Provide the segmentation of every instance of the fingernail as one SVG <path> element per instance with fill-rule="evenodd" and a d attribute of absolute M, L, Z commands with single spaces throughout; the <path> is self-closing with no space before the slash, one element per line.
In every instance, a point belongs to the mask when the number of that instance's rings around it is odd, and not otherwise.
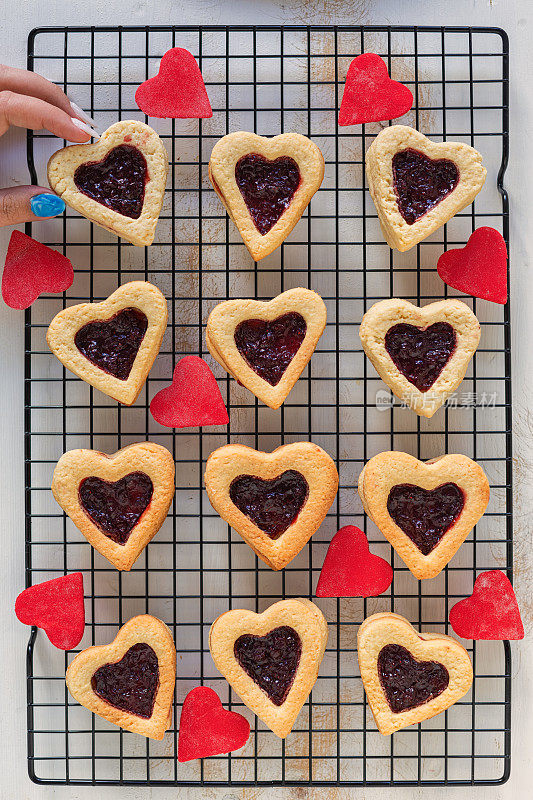
<path fill-rule="evenodd" d="M 97 124 L 94 119 L 87 114 L 84 110 L 69 97 L 71 107 L 75 115 L 82 120 L 92 127 L 94 130 L 98 130 Z"/>
<path fill-rule="evenodd" d="M 35 195 L 30 200 L 31 210 L 36 217 L 51 217 L 56 216 L 64 212 L 66 207 L 64 200 L 55 194 L 47 193 Z"/>
<path fill-rule="evenodd" d="M 74 125 L 80 129 L 87 133 L 92 137 L 98 139 L 100 138 L 100 133 L 86 123 L 78 119 L 79 118 L 72 117 L 71 120 Z"/>

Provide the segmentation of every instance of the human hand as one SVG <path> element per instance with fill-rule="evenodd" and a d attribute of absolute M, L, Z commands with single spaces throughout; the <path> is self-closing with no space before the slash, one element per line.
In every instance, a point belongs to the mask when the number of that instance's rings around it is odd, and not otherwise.
<path fill-rule="evenodd" d="M 7 66 L 0 65 L 0 137 L 12 126 L 16 126 L 36 130 L 45 129 L 59 137 L 75 143 L 85 143 L 93 136 L 99 135 L 87 123 L 93 122 L 79 107 L 72 103 L 64 92 L 57 86 L 36 73 Z M 47 188 L 29 185 L 0 189 L 0 226 L 11 225 L 53 217 L 65 210 L 65 202 Z"/>

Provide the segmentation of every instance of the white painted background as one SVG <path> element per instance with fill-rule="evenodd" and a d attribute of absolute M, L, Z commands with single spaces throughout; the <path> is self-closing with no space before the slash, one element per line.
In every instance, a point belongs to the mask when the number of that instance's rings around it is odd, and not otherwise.
<path fill-rule="evenodd" d="M 2 0 L 0 11 L 0 60 L 16 66 L 25 67 L 27 33 L 37 25 L 250 23 L 259 24 L 299 23 L 320 24 L 442 24 L 502 26 L 509 32 L 511 47 L 511 157 L 506 179 L 511 201 L 514 432 L 515 436 L 515 584 L 527 632 L 525 641 L 513 646 L 513 767 L 510 781 L 504 787 L 469 789 L 280 789 L 276 790 L 234 789 L 203 790 L 91 787 L 36 787 L 26 775 L 25 708 L 25 652 L 28 630 L 14 618 L 13 603 L 24 582 L 23 469 L 23 314 L 0 305 L 0 441 L 3 447 L 0 459 L 0 533 L 3 545 L 3 572 L 0 582 L 1 645 L 0 650 L 0 800 L 108 800 L 113 797 L 134 800 L 168 800 L 179 796 L 180 800 L 264 800 L 318 798 L 322 800 L 392 800 L 488 798 L 492 800 L 525 800 L 532 796 L 533 680 L 533 534 L 533 413 L 530 409 L 533 371 L 533 323 L 530 308 L 532 293 L 533 235 L 531 217 L 533 110 L 533 0 L 178 0 Z M 24 132 L 11 130 L 0 142 L 0 186 L 27 182 Z M 0 232 L 0 263 L 2 263 L 10 231 Z"/>

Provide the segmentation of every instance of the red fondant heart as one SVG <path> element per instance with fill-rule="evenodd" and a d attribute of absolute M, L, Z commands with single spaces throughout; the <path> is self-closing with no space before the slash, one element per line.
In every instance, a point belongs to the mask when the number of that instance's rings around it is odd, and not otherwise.
<path fill-rule="evenodd" d="M 490 227 L 481 227 L 473 232 L 464 248 L 449 250 L 442 254 L 438 260 L 437 269 L 440 276 L 446 284 L 467 294 L 504 305 L 508 299 L 507 276 L 507 248 L 502 235 L 496 230 Z"/>
<path fill-rule="evenodd" d="M 176 47 L 166 52 L 161 61 L 159 71 L 157 75 L 141 84 L 136 91 L 135 99 L 140 109 L 149 116 L 157 118 L 210 118 L 213 114 L 200 70 L 192 54 L 185 49 Z"/>
<path fill-rule="evenodd" d="M 68 258 L 15 229 L 11 236 L 8 248 L 2 280 L 2 295 L 6 305 L 18 310 L 27 309 L 42 292 L 60 293 L 72 286 L 74 275 L 72 263 Z"/>
<path fill-rule="evenodd" d="M 413 103 L 413 94 L 406 86 L 389 78 L 387 66 L 381 57 L 373 53 L 364 53 L 355 58 L 350 65 L 348 71 L 338 119 L 339 125 L 343 126 L 370 122 L 391 120 L 400 117 L 409 111 Z"/>
<path fill-rule="evenodd" d="M 476 579 L 472 595 L 460 601 L 453 606 L 449 615 L 450 623 L 455 633 L 465 639 L 484 640 L 511 640 L 524 638 L 524 630 L 515 594 L 512 585 L 504 573 L 498 570 L 483 572 Z"/>
<path fill-rule="evenodd" d="M 216 692 L 208 687 L 200 686 L 190 691 L 184 700 L 180 722 L 178 748 L 178 762 L 185 762 L 194 759 L 229 753 L 244 746 L 249 737 L 250 729 L 248 721 L 240 714 L 223 709 L 221 702 Z"/>
<path fill-rule="evenodd" d="M 216 379 L 205 361 L 197 356 L 186 356 L 177 363 L 174 371 L 172 384 L 155 395 L 150 404 L 150 410 L 155 420 L 166 427 L 180 428 L 210 425 L 227 425 L 229 418 Z"/>
<path fill-rule="evenodd" d="M 383 559 L 370 553 L 367 538 L 361 530 L 354 526 L 349 525 L 340 529 L 333 538 L 329 546 L 316 589 L 316 597 L 363 597 L 376 596 L 384 592 L 390 586 L 393 576 L 393 571 L 389 563 Z"/>
<path fill-rule="evenodd" d="M 76 647 L 83 637 L 85 622 L 83 579 L 82 573 L 74 573 L 32 586 L 25 590 L 17 597 L 15 605 L 15 613 L 19 620 L 24 624 L 37 626 L 45 631 L 51 643 L 58 648 L 64 650 L 70 650 Z"/>

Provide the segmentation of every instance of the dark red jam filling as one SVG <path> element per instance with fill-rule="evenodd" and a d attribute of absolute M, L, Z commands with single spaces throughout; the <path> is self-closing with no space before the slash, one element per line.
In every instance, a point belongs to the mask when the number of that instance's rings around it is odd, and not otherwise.
<path fill-rule="evenodd" d="M 270 322 L 258 319 L 251 319 L 241 322 L 235 329 L 234 338 L 237 348 L 243 357 L 257 374 L 273 386 L 278 384 L 287 368 L 299 349 L 305 337 L 307 328 L 305 320 L 298 312 L 289 312 Z"/>
<path fill-rule="evenodd" d="M 141 215 L 147 179 L 147 165 L 143 154 L 135 147 L 131 145 L 121 145 L 112 149 L 101 162 L 90 162 L 80 165 L 74 173 L 74 181 L 79 191 L 103 205 L 118 213 L 136 220 Z"/>
<path fill-rule="evenodd" d="M 301 640 L 297 632 L 289 626 L 282 626 L 274 629 L 264 636 L 246 634 L 239 637 L 234 644 L 234 655 L 241 667 L 266 694 L 276 706 L 282 706 L 292 686 L 301 656 L 302 646 Z"/>
<path fill-rule="evenodd" d="M 394 363 L 401 373 L 421 392 L 425 392 L 430 389 L 455 351 L 457 338 L 454 328 L 447 322 L 437 322 L 424 329 L 405 323 L 400 323 L 391 327 L 387 332 L 385 338 L 385 347 Z"/>
<path fill-rule="evenodd" d="M 296 519 L 307 499 L 309 490 L 308 483 L 301 473 L 294 470 L 287 470 L 274 479 L 266 480 L 250 475 L 243 475 L 234 479 L 230 485 L 229 494 L 232 501 L 242 513 L 248 516 L 258 528 L 268 534 L 271 539 L 276 539 L 287 530 Z"/>
<path fill-rule="evenodd" d="M 127 380 L 148 326 L 148 321 L 146 315 L 136 308 L 126 308 L 108 320 L 91 322 L 79 329 L 75 335 L 74 341 L 77 348 L 85 357 L 99 368 L 121 380 Z"/>
<path fill-rule="evenodd" d="M 235 169 L 235 176 L 236 182 L 256 227 L 262 236 L 268 233 L 288 207 L 301 182 L 300 170 L 297 163 L 292 158 L 283 156 L 271 161 L 258 154 L 250 154 L 241 158 L 237 163 Z"/>
<path fill-rule="evenodd" d="M 413 149 L 406 149 L 395 154 L 392 161 L 394 184 L 399 211 L 406 222 L 410 225 L 414 223 L 440 202 L 455 189 L 459 181 L 459 172 L 455 163 L 447 159 L 432 160 L 423 153 Z"/>
<path fill-rule="evenodd" d="M 463 492 L 455 483 L 446 483 L 432 490 L 426 490 L 419 486 L 408 484 L 395 485 L 390 491 L 387 502 L 387 510 L 392 519 L 414 543 L 423 555 L 428 555 L 438 544 L 444 535 L 461 514 L 465 500 Z"/>
<path fill-rule="evenodd" d="M 153 492 L 153 484 L 151 480 L 144 472 L 133 472 L 116 482 L 108 482 L 93 476 L 85 478 L 79 485 L 79 500 L 81 505 L 94 524 L 108 537 L 120 545 L 125 545 L 131 532 L 150 503 Z"/>
<path fill-rule="evenodd" d="M 420 706 L 441 694 L 447 687 L 449 683 L 449 672 L 441 663 L 433 661 L 418 662 L 405 647 L 397 644 L 388 644 L 380 651 L 377 662 L 378 674 L 390 708 L 395 714 Z"/>
<path fill-rule="evenodd" d="M 143 718 L 149 719 L 152 715 L 155 699 L 159 685 L 159 668 L 157 656 L 153 649 L 146 643 L 137 643 L 128 650 L 120 661 L 104 665 L 95 672 L 91 679 L 91 685 L 94 692 L 104 701 L 119 709 Z"/>

